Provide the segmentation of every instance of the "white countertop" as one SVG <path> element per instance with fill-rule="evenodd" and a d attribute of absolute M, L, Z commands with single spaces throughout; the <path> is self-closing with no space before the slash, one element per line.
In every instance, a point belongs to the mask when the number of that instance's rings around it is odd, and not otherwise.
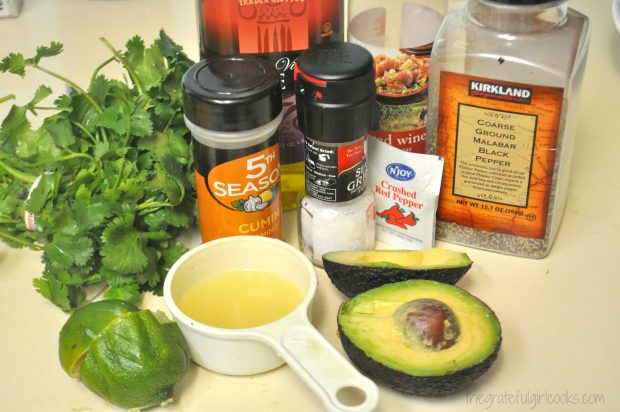
<path fill-rule="evenodd" d="M 439 242 L 439 246 L 467 251 L 475 264 L 459 285 L 482 299 L 495 310 L 503 326 L 503 345 L 498 359 L 489 372 L 467 390 L 439 400 L 404 395 L 382 388 L 379 412 L 430 411 L 509 411 L 530 410 L 553 411 L 620 411 L 620 359 L 618 355 L 620 299 L 620 255 L 616 249 L 620 243 L 620 184 L 615 174 L 620 148 L 620 36 L 613 27 L 610 0 L 570 0 L 569 5 L 592 18 L 592 39 L 583 87 L 577 137 L 566 211 L 558 236 L 549 256 L 540 260 L 518 258 Z M 161 27 L 196 60 L 199 54 L 194 0 L 25 0 L 23 12 L 17 19 L 0 19 L 0 58 L 15 50 L 30 55 L 38 45 L 60 40 L 66 51 L 45 64 L 81 84 L 87 83 L 93 68 L 108 57 L 108 51 L 98 39 L 103 36 L 119 48 L 136 33 L 150 43 Z M 80 383 L 68 377 L 60 367 L 57 352 L 58 332 L 68 316 L 36 293 L 31 280 L 41 274 L 43 266 L 38 252 L 10 249 L 0 254 L 0 411 L 119 411 L 93 394 Z M 176 402 L 156 411 L 297 412 L 322 412 L 322 405 L 287 366 L 254 377 L 234 377 L 218 375 L 193 365 L 185 379 L 176 387 Z M 336 332 L 336 310 L 344 297 L 333 287 L 323 271 L 319 270 L 320 287 L 315 300 L 315 325 L 338 350 L 342 351 Z M 62 92 L 63 84 L 31 71 L 24 80 L 10 74 L 0 74 L 0 96 L 14 92 L 20 105 L 28 101 L 39 84 L 44 83 Z M 294 212 L 285 214 L 286 239 L 294 243 L 296 235 Z M 162 299 L 146 295 L 142 306 L 162 309 Z M 7 114 L 11 103 L 0 104 L 0 119 Z"/>

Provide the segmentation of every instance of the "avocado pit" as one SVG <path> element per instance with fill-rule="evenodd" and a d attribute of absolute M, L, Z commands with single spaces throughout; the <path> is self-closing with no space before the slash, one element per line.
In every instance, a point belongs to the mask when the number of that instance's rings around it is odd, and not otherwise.
<path fill-rule="evenodd" d="M 394 314 L 395 321 L 400 327 L 404 336 L 415 344 L 420 344 L 425 347 L 434 350 L 441 350 L 449 348 L 457 342 L 460 335 L 460 329 L 454 312 L 444 303 L 435 299 L 423 298 L 409 301 L 400 306 Z"/>

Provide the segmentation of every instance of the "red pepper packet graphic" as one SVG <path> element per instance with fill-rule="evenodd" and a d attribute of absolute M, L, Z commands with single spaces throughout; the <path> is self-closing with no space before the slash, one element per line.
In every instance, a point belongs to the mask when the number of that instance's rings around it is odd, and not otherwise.
<path fill-rule="evenodd" d="M 430 248 L 435 245 L 435 230 L 436 214 L 444 161 L 442 157 L 408 152 L 401 150 L 372 137 L 368 140 L 369 148 L 369 182 L 374 194 L 376 209 L 376 239 L 394 246 L 416 250 Z"/>

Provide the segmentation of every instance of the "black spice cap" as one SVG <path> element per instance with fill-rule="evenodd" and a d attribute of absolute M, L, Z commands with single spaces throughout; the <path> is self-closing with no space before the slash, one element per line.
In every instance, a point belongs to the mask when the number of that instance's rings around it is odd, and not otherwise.
<path fill-rule="evenodd" d="M 185 116 L 193 123 L 206 129 L 225 132 L 249 130 L 266 124 L 278 116 L 282 108 L 281 86 L 279 74 L 271 64 L 265 60 L 249 55 L 237 56 L 218 56 L 196 63 L 184 74 L 183 81 L 184 105 Z"/>
<path fill-rule="evenodd" d="M 365 135 L 372 129 L 373 109 L 375 102 L 374 61 L 372 55 L 364 48 L 355 44 L 340 42 L 319 44 L 303 52 L 298 58 L 295 68 L 295 89 L 299 128 L 307 136 L 313 139 L 329 143 L 343 143 L 352 141 Z"/>

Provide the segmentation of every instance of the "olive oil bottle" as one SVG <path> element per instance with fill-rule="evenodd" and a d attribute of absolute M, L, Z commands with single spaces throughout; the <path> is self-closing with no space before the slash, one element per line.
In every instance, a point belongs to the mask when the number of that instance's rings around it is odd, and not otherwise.
<path fill-rule="evenodd" d="M 280 73 L 283 96 L 283 106 L 284 118 L 278 130 L 280 154 L 281 190 L 284 210 L 296 208 L 296 194 L 304 189 L 304 137 L 298 127 L 293 83 L 293 73 L 296 59 L 300 53 L 311 46 L 326 42 L 343 40 L 344 8 L 342 0 L 306 0 L 284 1 L 269 0 L 260 2 L 236 0 L 197 0 L 197 11 L 200 41 L 200 51 L 202 59 L 216 55 L 240 54 L 251 54 L 266 59 L 271 62 Z"/>

